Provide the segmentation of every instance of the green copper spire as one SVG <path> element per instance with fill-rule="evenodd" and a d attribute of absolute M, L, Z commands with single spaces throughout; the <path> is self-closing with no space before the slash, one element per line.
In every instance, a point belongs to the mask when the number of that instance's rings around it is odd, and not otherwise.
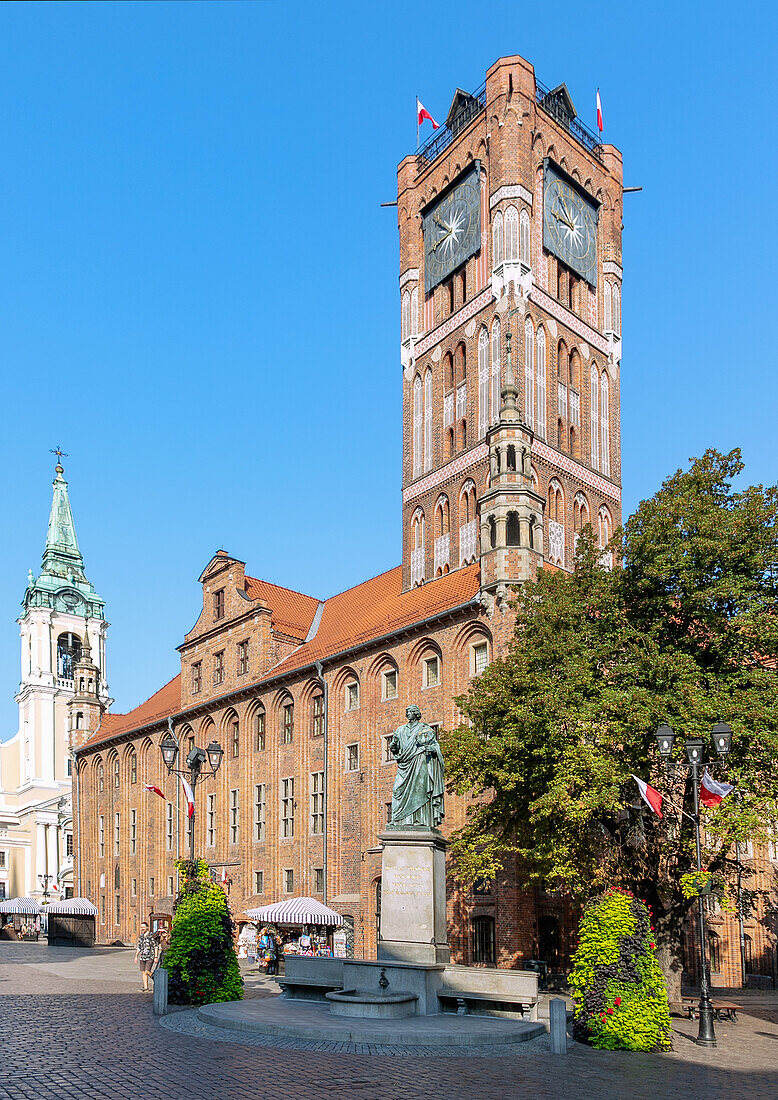
<path fill-rule="evenodd" d="M 85 617 L 103 618 L 104 600 L 96 594 L 93 587 L 85 576 L 83 559 L 79 547 L 68 494 L 68 484 L 65 480 L 63 468 L 59 460 L 56 466 L 47 536 L 40 575 L 36 579 L 31 571 L 23 602 L 25 609 L 32 606 L 47 607 Z"/>
<path fill-rule="evenodd" d="M 55 469 L 56 476 L 53 482 L 53 495 L 46 544 L 43 559 L 43 571 L 58 575 L 67 576 L 70 571 L 83 577 L 83 561 L 79 548 L 68 493 L 68 486 L 63 476 L 64 470 L 59 462 Z"/>

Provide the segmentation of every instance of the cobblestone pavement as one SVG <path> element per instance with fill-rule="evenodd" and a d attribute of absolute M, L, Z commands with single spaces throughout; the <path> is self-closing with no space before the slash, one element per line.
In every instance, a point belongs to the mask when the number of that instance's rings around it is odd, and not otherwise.
<path fill-rule="evenodd" d="M 745 1009 L 737 1024 L 718 1024 L 719 1048 L 703 1051 L 690 1041 L 697 1024 L 677 1020 L 673 1052 L 657 1056 L 595 1051 L 573 1044 L 567 1057 L 552 1057 L 545 1038 L 524 1044 L 517 1054 L 480 1057 L 366 1054 L 260 1045 L 230 1038 L 226 1041 L 160 1026 L 151 1013 L 151 998 L 135 991 L 139 983 L 130 952 L 109 949 L 88 953 L 36 945 L 0 944 L 0 1095 L 13 1099 L 61 1097 L 82 1100 L 203 1100 L 222 1097 L 231 1100 L 320 1100 L 416 1100 L 434 1095 L 437 1100 L 501 1100 L 568 1097 L 649 1100 L 676 1096 L 691 1100 L 736 1096 L 737 1100 L 764 1100 L 778 1096 L 778 1000 L 774 994 L 737 995 Z M 255 981 L 254 995 L 270 995 Z"/>

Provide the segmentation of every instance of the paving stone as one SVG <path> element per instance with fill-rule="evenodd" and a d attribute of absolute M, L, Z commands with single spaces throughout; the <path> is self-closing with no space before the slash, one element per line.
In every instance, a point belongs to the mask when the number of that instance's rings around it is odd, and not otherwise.
<path fill-rule="evenodd" d="M 658 1098 L 764 1100 L 778 1095 L 778 998 L 775 994 L 737 995 L 745 1007 L 738 1023 L 717 1024 L 718 1049 L 705 1051 L 691 1042 L 697 1023 L 675 1020 L 674 1051 L 660 1056 L 596 1051 L 571 1043 L 567 1056 L 551 1056 L 547 1036 L 516 1046 L 507 1057 L 503 1051 L 447 1051 L 354 1044 L 272 1039 L 272 1043 L 202 1024 L 191 1009 L 169 1015 L 161 1025 L 152 1014 L 151 998 L 136 992 L 137 976 L 126 952 L 52 954 L 66 949 L 0 943 L 0 1096 L 14 1100 L 73 1097 L 83 1100 L 250 1100 L 346 1100 L 418 1100 L 434 1095 L 439 1100 L 504 1100 L 569 1097 L 654 1100 Z M 27 947 L 40 949 L 24 955 Z"/>

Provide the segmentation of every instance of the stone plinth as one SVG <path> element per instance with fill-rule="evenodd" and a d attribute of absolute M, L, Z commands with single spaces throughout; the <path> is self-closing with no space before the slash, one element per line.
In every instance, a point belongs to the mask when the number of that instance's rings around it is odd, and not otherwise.
<path fill-rule="evenodd" d="M 379 836 L 382 846 L 381 916 L 377 956 L 380 961 L 393 961 L 432 965 L 449 963 L 450 955 L 447 939 L 445 862 L 446 841 L 437 830 L 421 826 L 416 827 L 388 828 Z"/>

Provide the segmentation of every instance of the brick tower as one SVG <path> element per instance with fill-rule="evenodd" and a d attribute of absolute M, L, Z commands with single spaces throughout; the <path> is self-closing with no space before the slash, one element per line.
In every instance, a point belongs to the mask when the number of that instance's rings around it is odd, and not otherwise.
<path fill-rule="evenodd" d="M 402 160 L 398 170 L 398 217 L 400 240 L 401 357 L 404 375 L 403 582 L 407 590 L 479 559 L 486 606 L 542 565 L 572 570 L 579 531 L 589 522 L 603 545 L 620 521 L 619 411 L 622 175 L 620 153 L 583 127 L 564 84 L 550 91 L 537 82 L 532 65 L 515 55 L 500 59 L 488 70 L 485 84 L 473 94 L 457 89 L 445 123 L 417 153 Z M 507 375 L 510 345 L 513 376 Z"/>

